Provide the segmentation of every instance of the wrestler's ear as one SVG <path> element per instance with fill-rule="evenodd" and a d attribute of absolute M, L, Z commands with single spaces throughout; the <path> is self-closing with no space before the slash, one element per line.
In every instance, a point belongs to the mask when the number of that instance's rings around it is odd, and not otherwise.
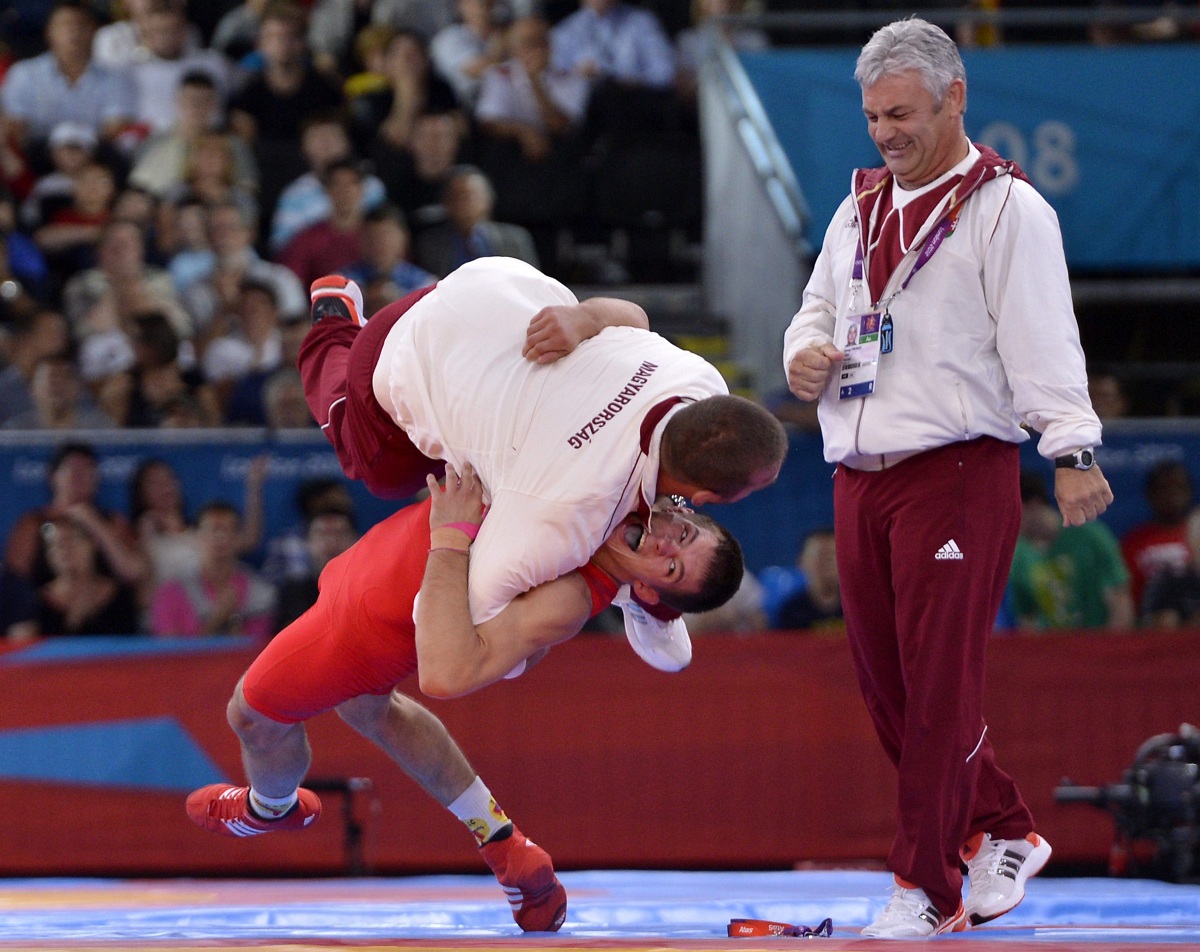
<path fill-rule="evenodd" d="M 708 504 L 721 502 L 722 498 L 719 494 L 709 490 L 698 490 L 689 496 L 694 507 L 700 507 Z"/>
<path fill-rule="evenodd" d="M 642 603 L 649 605 L 653 605 L 658 604 L 661 598 L 658 592 L 648 584 L 640 580 L 634 580 L 631 584 L 631 588 L 633 592 Z"/>

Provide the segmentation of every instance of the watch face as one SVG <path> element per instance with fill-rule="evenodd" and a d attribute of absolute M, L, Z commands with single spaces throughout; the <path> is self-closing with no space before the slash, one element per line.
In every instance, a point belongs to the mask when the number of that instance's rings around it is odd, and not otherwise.
<path fill-rule="evenodd" d="M 1078 462 L 1077 466 L 1082 469 L 1090 469 L 1094 464 L 1094 454 L 1091 450 L 1083 449 L 1077 455 Z"/>

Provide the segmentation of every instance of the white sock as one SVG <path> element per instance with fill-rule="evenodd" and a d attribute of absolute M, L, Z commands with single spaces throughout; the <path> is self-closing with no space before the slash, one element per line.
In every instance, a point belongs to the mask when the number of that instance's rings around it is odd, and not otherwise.
<path fill-rule="evenodd" d="M 267 820 L 279 819 L 298 802 L 298 790 L 282 798 L 275 798 L 262 795 L 251 786 L 248 797 L 251 810 L 261 818 Z"/>
<path fill-rule="evenodd" d="M 471 785 L 446 808 L 468 827 L 481 845 L 485 843 L 511 821 L 497 804 L 491 793 L 478 775 Z"/>

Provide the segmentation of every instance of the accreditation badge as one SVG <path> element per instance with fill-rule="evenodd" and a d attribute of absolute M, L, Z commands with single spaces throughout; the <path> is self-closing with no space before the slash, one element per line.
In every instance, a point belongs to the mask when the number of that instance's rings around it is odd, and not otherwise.
<path fill-rule="evenodd" d="M 839 399 L 851 399 L 868 396 L 874 392 L 880 352 L 881 312 L 873 312 L 849 318 L 845 333 L 845 338 L 841 348 L 844 355 L 840 370 Z"/>

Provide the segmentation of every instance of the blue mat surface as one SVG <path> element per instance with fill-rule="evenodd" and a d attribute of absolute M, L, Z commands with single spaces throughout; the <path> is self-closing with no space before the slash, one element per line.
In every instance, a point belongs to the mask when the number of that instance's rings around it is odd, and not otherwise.
<path fill-rule="evenodd" d="M 263 880 L 178 880 L 26 879 L 0 883 L 0 945 L 15 941 L 66 942 L 85 940 L 196 940 L 219 944 L 221 940 L 486 940 L 519 936 L 497 882 L 485 876 L 433 876 L 389 879 Z M 724 939 L 730 918 L 754 918 L 814 925 L 826 917 L 834 919 L 834 938 L 851 939 L 886 903 L 890 878 L 887 873 L 852 871 L 720 872 L 595 871 L 560 874 L 569 895 L 568 921 L 556 939 L 600 943 L 636 939 L 677 941 Z M 1138 880 L 1040 878 L 1031 882 L 1025 903 L 999 921 L 954 938 L 1028 943 L 1175 944 L 1200 948 L 1200 887 Z"/>

